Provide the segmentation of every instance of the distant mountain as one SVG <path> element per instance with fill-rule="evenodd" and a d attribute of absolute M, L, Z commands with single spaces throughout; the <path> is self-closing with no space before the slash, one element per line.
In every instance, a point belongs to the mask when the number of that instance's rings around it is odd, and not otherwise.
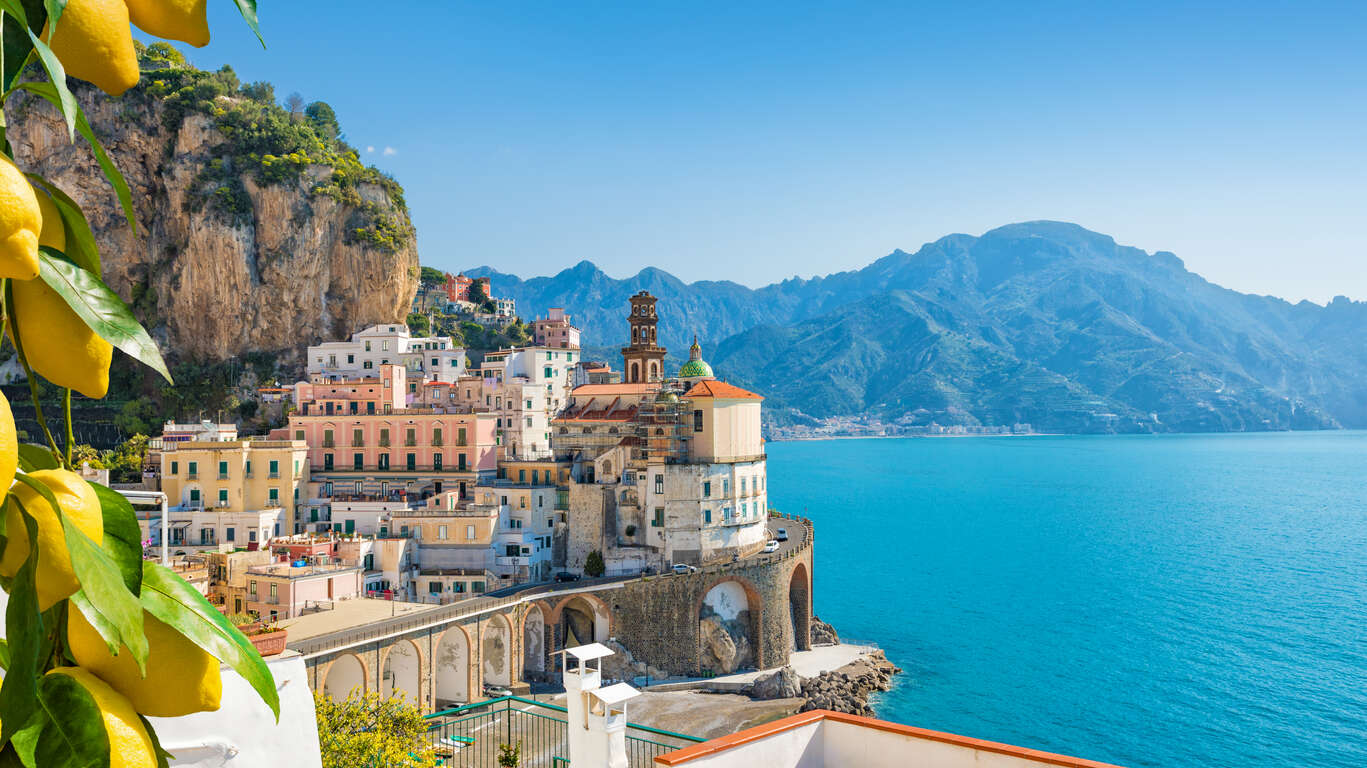
<path fill-rule="evenodd" d="M 730 282 L 685 283 L 658 269 L 648 269 L 627 280 L 611 279 L 587 261 L 554 276 L 524 280 L 483 267 L 468 273 L 491 275 L 495 294 L 515 297 L 523 311 L 563 305 L 585 331 L 586 345 L 617 345 L 626 333 L 625 297 L 643 288 L 662 298 L 661 340 L 679 355 L 695 331 L 718 375 L 765 392 L 774 418 L 789 422 L 866 414 L 891 422 L 979 425 L 1030 423 L 1039 431 L 1219 431 L 1367 427 L 1367 303 L 1337 299 L 1327 306 L 1243 294 L 1216 286 L 1193 274 L 1170 252 L 1147 253 L 1073 224 L 1043 221 L 1009 225 L 977 237 L 955 234 L 926 245 L 913 255 L 898 250 L 862 269 L 809 280 L 792 279 L 753 290 Z"/>

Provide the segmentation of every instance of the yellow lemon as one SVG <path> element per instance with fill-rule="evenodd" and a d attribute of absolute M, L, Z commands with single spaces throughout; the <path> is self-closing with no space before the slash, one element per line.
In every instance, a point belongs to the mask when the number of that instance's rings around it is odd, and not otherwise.
<path fill-rule="evenodd" d="M 122 0 L 69 0 L 50 38 L 45 27 L 44 36 L 68 75 L 90 82 L 115 97 L 137 83 L 139 78 L 138 63 L 131 34 L 128 9 Z"/>
<path fill-rule="evenodd" d="M 77 665 L 91 671 L 129 699 L 137 713 L 149 716 L 176 717 L 196 712 L 217 710 L 220 705 L 222 686 L 219 662 L 195 643 L 144 610 L 143 619 L 149 650 L 145 678 L 141 676 L 131 653 L 124 647 L 117 656 L 110 655 L 104 640 L 79 610 L 74 608 L 68 612 L 68 644 Z"/>
<path fill-rule="evenodd" d="M 73 679 L 89 693 L 100 711 L 110 747 L 110 768 L 155 768 L 158 763 L 152 739 L 129 701 L 89 671 L 78 667 L 58 667 L 49 671 L 47 675 L 65 675 Z"/>
<path fill-rule="evenodd" d="M 0 392 L 0 497 L 5 496 L 13 482 L 18 463 L 16 429 L 11 409 L 6 398 Z"/>
<path fill-rule="evenodd" d="M 46 500 L 28 485 L 21 483 L 14 486 L 13 494 L 35 520 L 38 534 L 38 556 L 36 576 L 36 588 L 40 610 L 45 610 L 77 591 L 80 586 L 73 571 L 62 524 Z M 67 470 L 55 469 L 36 471 L 28 474 L 51 490 L 65 516 L 97 545 L 103 541 L 103 517 L 99 500 L 91 486 L 77 474 Z M 11 504 L 6 513 L 6 521 L 8 541 L 0 561 L 0 576 L 13 577 L 28 557 L 30 545 L 27 529 L 18 510 Z"/>
<path fill-rule="evenodd" d="M 18 336 L 29 364 L 36 372 L 57 386 L 67 387 L 93 399 L 103 398 L 108 391 L 109 371 L 112 359 L 113 346 L 89 328 L 60 295 L 40 279 L 12 283 L 14 305 L 12 310 L 18 321 Z"/>
<path fill-rule="evenodd" d="M 0 154 L 0 276 L 26 281 L 31 280 L 38 275 L 38 234 L 41 227 L 40 205 L 30 184 L 23 174 L 7 156 Z"/>
<path fill-rule="evenodd" d="M 40 210 L 41 228 L 38 237 L 39 246 L 46 246 L 65 253 L 66 244 L 64 227 L 60 212 L 46 190 L 38 188 L 33 189 Z"/>
<path fill-rule="evenodd" d="M 206 0 L 125 0 L 132 23 L 143 31 L 162 38 L 182 41 L 201 48 L 210 41 L 210 33 L 207 21 Z"/>

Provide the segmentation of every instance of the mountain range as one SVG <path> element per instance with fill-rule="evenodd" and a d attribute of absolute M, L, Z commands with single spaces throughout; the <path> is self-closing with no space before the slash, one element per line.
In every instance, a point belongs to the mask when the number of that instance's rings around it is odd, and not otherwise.
<path fill-rule="evenodd" d="M 764 393 L 772 423 L 803 424 L 856 416 L 907 425 L 1030 425 L 1037 431 L 1086 432 L 1236 431 L 1367 427 L 1367 304 L 1339 297 L 1325 306 L 1241 293 L 1220 287 L 1189 271 L 1175 255 L 1119 245 L 1110 237 L 1067 222 L 1035 221 L 1005 226 L 978 236 L 950 234 L 911 253 L 897 250 L 863 268 L 810 279 L 791 279 L 754 289 L 729 281 L 684 282 L 663 270 L 650 267 L 627 279 L 613 279 L 586 260 L 551 277 L 521 278 L 482 266 L 465 273 L 491 276 L 493 294 L 514 298 L 523 312 L 563 306 L 582 330 L 586 353 L 614 362 L 626 333 L 626 299 L 645 289 L 660 298 L 660 339 L 677 361 L 695 333 L 718 376 Z"/>

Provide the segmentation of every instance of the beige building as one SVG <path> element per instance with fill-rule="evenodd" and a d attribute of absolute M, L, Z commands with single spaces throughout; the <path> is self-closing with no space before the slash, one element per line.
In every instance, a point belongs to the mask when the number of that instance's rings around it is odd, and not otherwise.
<path fill-rule="evenodd" d="M 168 497 L 168 524 L 170 545 L 175 548 L 218 550 L 258 548 L 272 537 L 293 531 L 296 503 L 305 496 L 309 478 L 308 447 L 304 441 L 247 439 L 227 441 L 190 441 L 164 445 L 161 458 L 162 490 Z M 159 538 L 158 531 L 147 531 L 148 538 Z"/>

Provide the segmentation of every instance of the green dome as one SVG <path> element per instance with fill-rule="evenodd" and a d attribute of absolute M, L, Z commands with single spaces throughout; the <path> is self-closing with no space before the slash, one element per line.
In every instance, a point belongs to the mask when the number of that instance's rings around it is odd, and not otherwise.
<path fill-rule="evenodd" d="M 714 374 L 709 364 L 700 359 L 693 359 L 684 363 L 679 370 L 678 378 L 713 378 Z"/>

